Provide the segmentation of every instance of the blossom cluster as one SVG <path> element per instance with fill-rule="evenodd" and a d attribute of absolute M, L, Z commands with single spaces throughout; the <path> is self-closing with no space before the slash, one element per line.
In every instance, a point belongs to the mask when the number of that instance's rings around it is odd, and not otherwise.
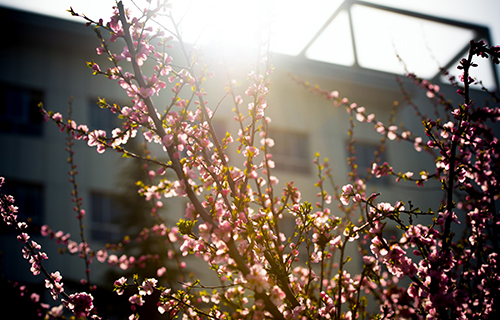
<path fill-rule="evenodd" d="M 123 120 L 121 127 L 114 129 L 109 138 L 104 130 L 92 130 L 58 113 L 41 111 L 67 133 L 75 207 L 82 235 L 85 213 L 76 189 L 76 166 L 72 161 L 72 139 L 85 141 L 99 153 L 111 149 L 156 165 L 157 169 L 148 171 L 149 180 L 137 182 L 138 193 L 151 203 L 156 223 L 120 243 L 93 250 L 83 237 L 80 243 L 70 239 L 69 234 L 42 226 L 42 234 L 65 246 L 70 254 L 78 253 L 89 269 L 93 258 L 125 271 L 154 264 L 158 278 L 134 276 L 131 284 L 124 275 L 114 282 L 116 295 L 127 295 L 133 313 L 129 319 L 136 319 L 149 298 L 157 297 L 157 312 L 173 317 L 231 319 L 298 319 L 307 318 L 344 319 L 370 318 L 369 296 L 378 304 L 378 317 L 414 319 L 481 318 L 494 313 L 500 276 L 497 258 L 499 218 L 494 206 L 500 194 L 499 169 L 500 144 L 489 124 L 499 119 L 499 108 L 480 106 L 469 98 L 470 69 L 476 56 L 491 56 L 498 64 L 499 48 L 472 41 L 469 57 L 461 61 L 463 88 L 457 89 L 465 102 L 454 108 L 443 96 L 439 87 L 413 75 L 408 75 L 447 116 L 446 121 L 426 117 L 412 104 L 423 122 L 427 141 L 395 123 L 396 103 L 387 124 L 336 91 L 324 90 L 293 78 L 302 86 L 344 108 L 350 119 L 348 150 L 349 182 L 341 187 L 333 181 L 332 167 L 317 154 L 314 161 L 318 172 L 316 204 L 304 201 L 300 192 L 291 181 L 283 188 L 274 173 L 273 148 L 275 144 L 270 132 L 271 119 L 267 116 L 269 81 L 273 69 L 265 55 L 248 75 L 248 84 L 241 95 L 233 80 L 226 87 L 239 129 L 236 137 L 228 133 L 219 138 L 212 120 L 217 107 L 208 101 L 202 84 L 213 74 L 202 64 L 195 47 L 192 54 L 186 51 L 180 34 L 173 32 L 188 62 L 174 64 L 170 53 L 174 40 L 149 26 L 162 14 L 170 15 L 168 4 L 158 0 L 138 17 L 132 17 L 119 1 L 107 23 L 82 16 L 97 32 L 100 42 L 96 52 L 109 58 L 110 68 L 105 68 L 92 61 L 87 63 L 93 74 L 104 76 L 120 85 L 132 101 L 128 106 L 112 105 L 101 99 L 99 105 Z M 388 141 L 409 142 L 417 152 L 428 151 L 435 161 L 435 172 L 401 173 L 387 162 L 374 161 L 366 179 L 357 172 L 353 132 L 356 121 L 372 127 L 381 136 L 382 146 Z M 24 243 L 23 256 L 30 261 L 33 274 L 45 273 L 47 286 L 54 300 L 63 295 L 63 305 L 78 317 L 96 317 L 93 296 L 85 292 L 65 294 L 60 272 L 48 273 L 41 264 L 47 257 L 25 231 L 27 225 L 17 221 L 13 198 L 2 194 L 1 212 L 4 222 L 18 230 L 18 240 Z M 366 181 L 392 175 L 398 183 L 413 181 L 420 187 L 432 179 L 441 182 L 444 193 L 441 208 L 424 212 L 411 203 L 378 201 L 379 193 L 367 194 Z M 185 281 L 186 268 L 189 257 L 198 258 L 221 282 L 210 293 L 200 280 Z M 187 201 L 183 219 L 169 226 L 157 213 L 163 198 L 184 197 Z M 164 261 L 155 253 L 116 253 L 133 241 L 146 241 L 152 237 L 159 238 L 169 261 Z M 135 154 L 127 149 L 127 143 L 141 134 L 148 144 L 158 144 L 168 160 Z M 351 275 L 347 246 L 358 248 L 363 262 L 362 273 Z M 168 88 L 174 96 L 161 110 L 152 98 Z M 287 234 L 279 227 L 284 215 L 292 215 L 295 222 L 293 233 Z M 120 53 L 111 50 L 102 31 L 110 33 L 110 42 L 122 41 L 126 45 Z M 167 279 L 173 264 L 183 280 L 178 286 Z M 388 237 L 386 226 L 389 222 L 402 230 L 402 237 Z M 416 224 L 413 219 L 426 214 L 434 218 L 431 225 Z M 452 227 L 461 223 L 465 225 L 463 238 L 454 237 Z M 239 153 L 231 162 L 225 149 L 234 143 Z M 401 284 L 404 277 L 412 283 L 407 287 Z"/>
<path fill-rule="evenodd" d="M 33 240 L 30 240 L 30 236 L 24 231 L 27 229 L 27 223 L 17 221 L 17 216 L 18 208 L 14 205 L 15 201 L 14 197 L 1 193 L 1 187 L 5 182 L 5 178 L 0 177 L 0 212 L 4 221 L 7 225 L 12 226 L 18 233 L 17 239 L 25 244 L 24 248 L 22 249 L 23 257 L 31 263 L 30 271 L 36 276 L 43 273 L 45 277 L 45 286 L 49 291 L 54 300 L 58 300 L 60 294 L 69 300 L 62 300 L 63 304 L 69 309 L 78 317 L 88 317 L 93 307 L 92 302 L 93 299 L 91 295 L 84 293 L 76 293 L 69 296 L 64 292 L 64 286 L 61 274 L 57 271 L 50 274 L 43 266 L 43 261 L 48 259 L 47 253 L 41 251 L 41 246 Z M 62 305 L 49 309 L 49 305 L 41 304 L 42 309 L 47 309 L 47 316 L 56 317 L 62 316 Z M 54 235 L 58 240 L 66 243 L 70 234 L 64 235 L 60 231 Z M 34 293 L 30 296 L 34 303 L 39 303 L 39 295 Z M 50 229 L 44 228 L 44 232 L 50 233 Z M 100 318 L 94 314 L 93 319 Z M 21 290 L 22 296 L 25 290 Z"/>

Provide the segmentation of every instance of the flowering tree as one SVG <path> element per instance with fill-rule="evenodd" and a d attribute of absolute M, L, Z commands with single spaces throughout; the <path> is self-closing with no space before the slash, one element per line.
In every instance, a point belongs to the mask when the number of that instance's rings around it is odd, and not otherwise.
<path fill-rule="evenodd" d="M 132 100 L 130 105 L 110 105 L 103 98 L 99 103 L 122 120 L 122 126 L 113 130 L 111 138 L 102 130 L 89 130 L 87 126 L 41 107 L 45 116 L 66 132 L 75 207 L 82 231 L 85 213 L 78 192 L 72 146 L 74 140 L 83 140 L 100 153 L 112 149 L 156 167 L 149 182 L 140 181 L 138 193 L 154 204 L 152 211 L 157 222 L 132 239 L 102 249 L 90 247 L 83 235 L 79 242 L 60 231 L 55 233 L 47 226 L 42 227 L 42 234 L 56 239 L 66 245 L 69 252 L 78 253 L 87 266 L 84 281 L 92 291 L 89 272 L 93 259 L 123 268 L 163 262 L 153 252 L 139 256 L 115 255 L 110 249 L 119 249 L 130 241 L 159 237 L 163 240 L 181 280 L 181 285 L 169 281 L 167 275 L 172 265 L 159 265 L 156 278 L 122 277 L 114 282 L 116 294 L 128 296 L 132 312 L 130 319 L 138 318 L 146 297 L 155 295 L 158 312 L 166 317 L 229 319 L 253 318 L 300 319 L 322 318 L 331 319 L 382 318 L 429 319 L 483 319 L 495 314 L 500 282 L 498 256 L 500 220 L 495 204 L 500 194 L 498 182 L 500 146 L 490 126 L 500 117 L 500 109 L 476 104 L 469 98 L 469 86 L 475 81 L 469 74 L 476 57 L 489 58 L 499 64 L 500 47 L 489 47 L 483 42 L 471 41 L 469 55 L 458 66 L 463 72 L 456 90 L 463 98 L 463 103 L 453 107 L 439 92 L 439 87 L 409 74 L 439 107 L 435 120 L 426 117 L 414 106 L 424 126 L 428 142 L 405 129 L 378 121 L 375 115 L 339 96 L 338 92 L 326 91 L 295 78 L 298 83 L 323 96 L 351 114 L 351 134 L 356 120 L 373 124 L 376 131 L 388 139 L 410 142 L 418 152 L 424 149 L 435 158 L 436 172 L 398 173 L 387 163 L 373 163 L 371 177 L 395 176 L 397 181 L 410 180 L 422 187 L 430 180 L 441 181 L 443 195 L 441 206 L 424 212 L 410 202 L 377 203 L 378 194 L 366 194 L 366 181 L 357 174 L 354 154 L 347 160 L 353 169 L 349 176 L 352 182 L 340 188 L 333 180 L 330 165 L 316 154 L 318 199 L 315 205 L 301 199 L 301 192 L 290 182 L 280 190 L 273 170 L 272 149 L 274 142 L 269 133 L 270 120 L 265 114 L 268 76 L 273 72 L 267 57 L 249 74 L 250 84 L 242 96 L 231 84 L 226 89 L 234 104 L 235 120 L 240 128 L 238 136 L 217 137 L 212 119 L 217 106 L 210 106 L 205 99 L 204 82 L 211 74 L 186 47 L 174 21 L 173 36 L 165 36 L 164 31 L 153 31 L 152 25 L 161 14 L 171 18 L 169 4 L 159 1 L 133 18 L 119 1 L 109 22 L 96 21 L 70 10 L 71 15 L 83 17 L 95 30 L 101 42 L 96 54 L 108 56 L 111 65 L 105 69 L 94 62 L 87 63 L 94 73 L 118 82 Z M 1 194 L 2 219 L 18 231 L 18 240 L 24 243 L 23 256 L 30 262 L 33 275 L 44 274 L 49 292 L 78 318 L 99 318 L 90 292 L 65 293 L 61 273 L 46 270 L 42 262 L 49 258 L 25 231 L 26 223 L 17 220 L 14 197 Z M 208 287 L 197 279 L 191 280 L 184 276 L 187 256 L 199 256 L 220 280 L 221 286 Z M 175 226 L 167 225 L 157 213 L 163 197 L 183 197 L 189 199 L 184 216 Z M 169 159 L 165 161 L 132 152 L 127 147 L 127 142 L 141 133 L 149 144 L 158 144 Z M 359 275 L 348 273 L 347 247 L 358 248 L 365 265 Z M 283 234 L 278 223 L 284 214 L 293 214 L 296 224 L 293 234 Z M 174 94 L 170 104 L 162 108 L 155 106 L 152 97 L 169 88 Z M 175 67 L 169 53 L 175 40 L 184 56 L 186 67 Z M 388 238 L 383 228 L 389 219 L 403 230 L 400 239 Z M 237 166 L 238 159 L 229 159 L 225 151 L 230 144 L 236 144 L 242 165 Z M 421 215 L 433 216 L 430 225 L 414 224 L 414 218 Z M 123 52 L 112 52 L 108 42 L 124 41 Z M 453 224 L 463 224 L 461 237 L 452 233 Z M 55 308 L 48 313 L 54 317 L 62 315 L 62 308 Z M 399 285 L 397 279 L 409 278 L 410 286 Z M 340 201 L 339 209 L 332 212 L 333 201 Z M 109 41 L 101 32 L 110 33 Z"/>

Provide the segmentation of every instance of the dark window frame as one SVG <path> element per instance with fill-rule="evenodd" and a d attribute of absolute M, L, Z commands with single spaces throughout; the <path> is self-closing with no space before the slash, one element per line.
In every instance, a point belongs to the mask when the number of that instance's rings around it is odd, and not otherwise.
<path fill-rule="evenodd" d="M 274 146 L 268 150 L 272 155 L 272 160 L 275 162 L 276 170 L 286 172 L 290 172 L 308 175 L 312 172 L 311 167 L 309 135 L 308 133 L 304 132 L 282 129 L 270 128 L 268 134 L 269 137 L 274 140 Z"/>
<path fill-rule="evenodd" d="M 108 243 L 120 241 L 123 237 L 122 227 L 119 222 L 124 211 L 124 207 L 120 202 L 117 195 L 105 192 L 91 191 L 89 195 L 90 203 L 90 238 L 95 241 L 106 242 Z"/>
<path fill-rule="evenodd" d="M 387 176 L 383 177 L 377 178 L 371 174 L 372 166 L 375 160 L 379 157 L 379 161 L 375 161 L 378 165 L 382 165 L 383 163 L 387 162 L 386 151 L 387 146 L 384 146 L 384 152 L 380 152 L 380 144 L 372 142 L 360 141 L 356 141 L 354 144 L 354 149 L 356 153 L 354 154 L 356 161 L 358 176 L 366 181 L 367 176 L 371 178 L 366 183 L 375 186 L 390 186 L 390 177 Z M 378 155 L 375 155 L 375 152 L 378 152 Z"/>
<path fill-rule="evenodd" d="M 45 219 L 46 189 L 44 184 L 35 182 L 9 178 L 7 177 L 5 182 L 2 186 L 2 193 L 6 195 L 12 195 L 15 201 L 14 205 L 18 207 L 17 218 L 19 222 L 27 222 L 29 232 L 36 231 L 44 224 Z"/>
<path fill-rule="evenodd" d="M 15 85 L 0 82 L 0 133 L 8 133 L 39 137 L 43 136 L 43 117 L 38 107 L 39 103 L 43 103 L 44 97 L 44 91 L 26 86 Z"/>
<path fill-rule="evenodd" d="M 121 128 L 121 123 L 119 119 L 119 114 L 113 112 L 107 108 L 101 108 L 99 104 L 98 105 L 99 98 L 90 98 L 87 100 L 88 120 L 88 125 L 90 130 L 102 130 L 106 131 L 106 136 L 111 137 L 112 130 L 116 128 Z M 127 104 L 120 104 L 121 107 Z M 108 104 L 113 105 L 113 102 Z"/>

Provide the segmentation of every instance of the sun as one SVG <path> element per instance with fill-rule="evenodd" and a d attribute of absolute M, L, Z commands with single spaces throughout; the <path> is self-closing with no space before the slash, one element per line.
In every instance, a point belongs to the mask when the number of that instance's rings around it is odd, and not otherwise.
<path fill-rule="evenodd" d="M 272 16 L 274 10 L 273 5 L 274 1 L 257 0 L 251 1 L 219 0 L 215 1 L 193 0 L 174 0 L 172 3 L 172 11 L 175 21 L 180 22 L 182 38 L 185 42 L 205 45 L 211 43 L 215 43 L 240 47 L 254 46 L 260 41 L 269 33 L 271 24 Z"/>

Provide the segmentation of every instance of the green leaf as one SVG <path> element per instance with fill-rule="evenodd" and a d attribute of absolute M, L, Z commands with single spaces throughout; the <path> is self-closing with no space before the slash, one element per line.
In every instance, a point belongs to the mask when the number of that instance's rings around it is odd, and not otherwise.
<path fill-rule="evenodd" d="M 192 235 L 192 229 L 197 221 L 198 220 L 188 220 L 180 219 L 178 223 L 177 224 L 179 231 L 182 235 Z"/>

